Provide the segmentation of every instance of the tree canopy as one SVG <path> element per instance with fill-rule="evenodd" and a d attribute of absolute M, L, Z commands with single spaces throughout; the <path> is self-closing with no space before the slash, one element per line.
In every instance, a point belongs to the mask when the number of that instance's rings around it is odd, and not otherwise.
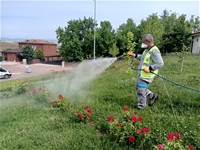
<path fill-rule="evenodd" d="M 28 61 L 32 60 L 34 57 L 34 51 L 32 47 L 28 44 L 26 45 L 22 48 L 22 57 Z"/>
<path fill-rule="evenodd" d="M 134 35 L 132 41 L 137 43 L 134 48 L 137 52 L 141 52 L 143 50 L 140 48 L 142 36 L 149 33 L 153 35 L 155 44 L 160 49 L 162 53 L 179 52 L 185 47 L 190 47 L 191 40 L 190 33 L 196 32 L 200 30 L 200 18 L 193 16 L 188 20 L 186 19 L 186 15 L 184 14 L 179 15 L 175 12 L 169 11 L 166 9 L 159 15 L 154 13 L 150 15 L 146 18 L 141 20 L 140 24 L 136 25 L 132 18 L 128 18 L 126 22 L 122 24 L 115 30 L 112 26 L 111 22 L 107 21 L 101 21 L 99 25 L 94 21 L 91 17 L 87 18 L 72 20 L 68 21 L 66 27 L 58 27 L 56 31 L 58 42 L 60 44 L 59 53 L 63 57 L 65 61 L 80 61 L 84 59 L 90 59 L 93 57 L 94 47 L 94 32 L 96 37 L 95 42 L 95 57 L 107 57 L 121 55 L 125 52 L 128 52 L 127 47 L 129 43 L 127 39 L 127 35 L 130 31 Z"/>

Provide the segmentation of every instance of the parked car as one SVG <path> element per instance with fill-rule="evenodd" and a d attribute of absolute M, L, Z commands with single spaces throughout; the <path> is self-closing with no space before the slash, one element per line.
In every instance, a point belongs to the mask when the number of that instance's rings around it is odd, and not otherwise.
<path fill-rule="evenodd" d="M 7 70 L 0 66 L 0 77 L 1 79 L 4 78 L 6 79 L 11 77 L 12 75 L 9 70 Z"/>

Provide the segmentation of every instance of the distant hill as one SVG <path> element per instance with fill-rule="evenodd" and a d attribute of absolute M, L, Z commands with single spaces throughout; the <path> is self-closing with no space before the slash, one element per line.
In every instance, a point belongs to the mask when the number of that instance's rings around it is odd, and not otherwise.
<path fill-rule="evenodd" d="M 9 38 L 1 37 L 0 40 L 3 41 L 16 42 L 18 42 L 26 40 L 27 39 L 17 38 Z M 57 40 L 47 39 L 43 39 L 49 41 L 49 42 L 53 42 L 57 43 Z"/>
<path fill-rule="evenodd" d="M 10 42 L 0 41 L 0 57 L 2 55 L 1 51 L 8 49 L 14 49 L 19 48 L 19 44 L 16 42 Z"/>
<path fill-rule="evenodd" d="M 16 42 L 12 42 L 0 41 L 0 57 L 2 55 L 1 51 L 8 49 L 14 49 L 19 48 L 19 44 Z"/>

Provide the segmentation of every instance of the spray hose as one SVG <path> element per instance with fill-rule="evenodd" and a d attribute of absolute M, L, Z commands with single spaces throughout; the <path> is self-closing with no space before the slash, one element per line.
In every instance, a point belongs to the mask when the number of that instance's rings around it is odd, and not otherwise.
<path fill-rule="evenodd" d="M 162 79 L 167 81 L 171 83 L 186 89 L 196 92 L 200 93 L 200 90 L 195 89 L 184 85 L 178 83 L 168 79 L 160 75 L 153 72 L 149 72 L 159 77 L 159 78 L 163 78 Z M 132 57 L 132 59 L 130 63 L 130 68 L 133 70 L 143 70 L 139 68 L 133 68 L 133 66 L 132 66 L 134 61 L 134 57 Z"/>

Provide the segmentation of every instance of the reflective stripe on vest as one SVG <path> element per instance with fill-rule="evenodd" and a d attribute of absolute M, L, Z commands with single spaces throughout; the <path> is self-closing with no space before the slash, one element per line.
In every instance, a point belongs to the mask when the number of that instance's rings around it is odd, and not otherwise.
<path fill-rule="evenodd" d="M 153 64 L 154 64 L 153 60 L 151 58 L 150 60 L 151 54 L 155 51 L 156 51 L 160 53 L 159 49 L 155 46 L 151 48 L 147 53 L 143 60 L 143 62 L 142 69 L 146 67 L 148 67 Z M 140 75 L 141 75 L 142 78 L 153 78 L 155 75 L 151 73 L 147 73 L 142 70 Z M 154 70 L 153 72 L 157 74 L 158 72 L 158 70 Z M 145 52 L 144 50 L 143 55 Z"/>

